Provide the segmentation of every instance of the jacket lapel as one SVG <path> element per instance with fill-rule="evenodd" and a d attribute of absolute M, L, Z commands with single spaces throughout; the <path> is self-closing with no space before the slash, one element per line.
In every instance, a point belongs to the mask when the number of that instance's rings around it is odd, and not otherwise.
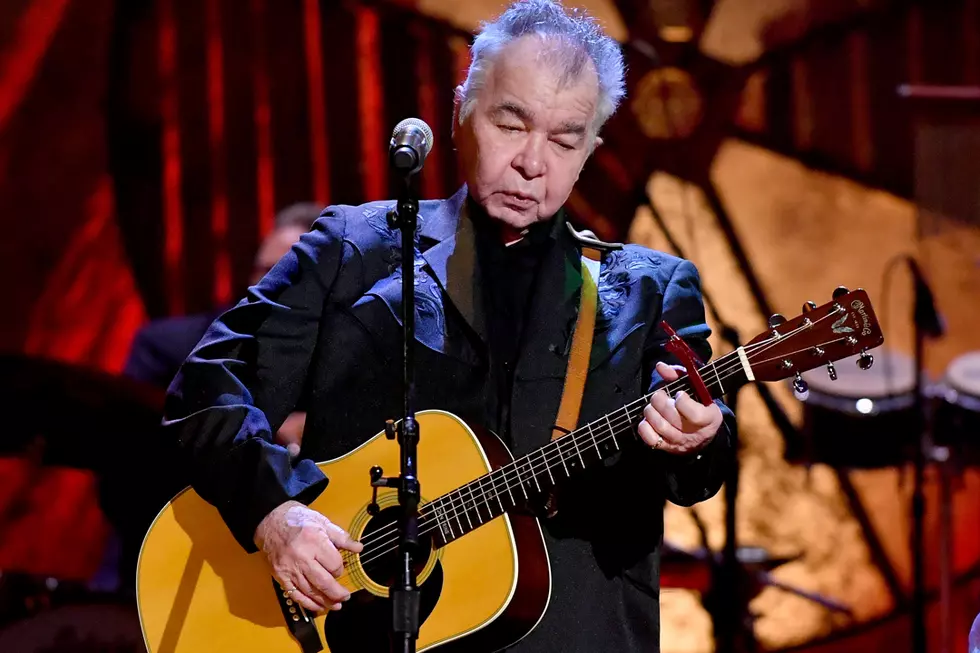
<path fill-rule="evenodd" d="M 451 198 L 440 205 L 435 214 L 425 221 L 421 234 L 422 238 L 433 244 L 422 250 L 421 254 L 429 271 L 473 332 L 486 344 L 487 330 L 480 276 L 477 264 L 475 234 L 472 223 L 465 215 L 467 191 L 465 186 Z"/>

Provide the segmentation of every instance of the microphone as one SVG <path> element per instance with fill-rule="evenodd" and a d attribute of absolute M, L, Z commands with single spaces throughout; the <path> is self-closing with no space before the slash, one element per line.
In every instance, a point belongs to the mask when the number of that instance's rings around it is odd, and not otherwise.
<path fill-rule="evenodd" d="M 389 148 L 389 160 L 392 167 L 406 176 L 410 176 L 419 172 L 423 166 L 425 159 L 432 148 L 433 136 L 431 129 L 424 121 L 414 118 L 408 118 L 398 123 L 393 131 Z"/>
<path fill-rule="evenodd" d="M 913 257 L 909 256 L 907 261 L 914 280 L 915 289 L 914 298 L 914 320 L 924 334 L 932 338 L 940 337 L 945 333 L 944 322 L 937 308 L 933 293 L 926 280 L 924 275 L 917 262 Z"/>

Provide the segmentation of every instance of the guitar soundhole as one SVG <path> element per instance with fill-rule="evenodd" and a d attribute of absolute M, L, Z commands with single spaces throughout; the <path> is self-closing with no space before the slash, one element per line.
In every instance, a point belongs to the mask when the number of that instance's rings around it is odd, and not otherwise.
<path fill-rule="evenodd" d="M 359 557 L 365 572 L 372 581 L 384 586 L 390 586 L 398 574 L 401 562 L 398 554 L 399 532 L 396 524 L 401 511 L 399 505 L 384 509 L 369 521 L 359 540 L 366 544 Z M 427 553 L 416 557 L 414 564 L 416 575 L 420 574 L 433 553 L 431 538 L 424 534 L 419 537 L 420 551 Z M 422 521 L 419 531 L 424 533 L 426 525 Z"/>
<path fill-rule="evenodd" d="M 367 591 L 356 591 L 341 610 L 328 612 L 324 633 L 330 653 L 354 653 L 383 652 L 391 650 L 389 631 L 392 620 L 392 601 Z M 392 505 L 370 520 L 359 538 L 366 546 L 359 556 L 363 569 L 375 583 L 389 587 L 397 574 L 399 557 L 397 553 L 398 535 L 396 523 L 401 508 Z M 443 570 L 441 564 L 436 563 L 427 579 L 419 578 L 420 599 L 419 610 L 419 623 L 424 624 L 438 602 L 443 584 Z M 433 553 L 430 537 L 422 537 L 420 543 L 427 555 L 415 565 L 417 576 Z M 424 532 L 424 522 L 420 526 Z"/>

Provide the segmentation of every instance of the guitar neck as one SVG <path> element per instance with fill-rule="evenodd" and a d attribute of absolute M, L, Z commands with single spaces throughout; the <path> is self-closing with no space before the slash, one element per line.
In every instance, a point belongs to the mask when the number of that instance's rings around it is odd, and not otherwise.
<path fill-rule="evenodd" d="M 422 506 L 422 519 L 432 524 L 437 546 L 445 545 L 529 499 L 553 487 L 559 482 L 614 455 L 637 440 L 636 427 L 643 418 L 643 410 L 651 397 L 650 393 L 556 439 L 536 450 L 458 488 Z M 748 361 L 741 348 L 699 368 L 699 374 L 714 399 L 718 398 L 754 379 Z M 691 381 L 687 374 L 672 382 L 659 384 L 654 390 L 665 389 L 671 396 L 682 390 L 694 396 Z"/>

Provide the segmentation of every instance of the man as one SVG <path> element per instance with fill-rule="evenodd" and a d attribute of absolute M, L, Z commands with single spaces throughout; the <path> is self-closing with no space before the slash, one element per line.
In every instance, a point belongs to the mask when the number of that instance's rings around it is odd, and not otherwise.
<path fill-rule="evenodd" d="M 569 14 L 551 0 L 517 2 L 476 37 L 468 79 L 457 91 L 453 135 L 467 185 L 449 200 L 421 202 L 417 244 L 417 409 L 441 408 L 496 431 L 518 456 L 548 442 L 561 395 L 582 280 L 580 239 L 567 228 L 562 208 L 589 155 L 601 142 L 596 133 L 623 96 L 623 63 L 619 48 L 580 13 Z M 310 610 L 338 610 L 350 596 L 335 579 L 344 571 L 339 549 L 361 551 L 344 527 L 304 506 L 330 487 L 313 461 L 336 457 L 359 445 L 400 413 L 400 309 L 399 235 L 388 228 L 384 216 L 392 202 L 328 207 L 314 227 L 237 306 L 216 321 L 181 370 L 168 399 L 166 426 L 182 444 L 196 490 L 217 508 L 245 550 L 262 550 L 289 596 Z M 613 463 L 569 480 L 561 489 L 557 516 L 543 520 L 553 582 L 550 607 L 538 626 L 513 651 L 651 651 L 659 646 L 658 565 L 664 499 L 687 505 L 709 498 L 721 484 L 734 417 L 717 403 L 705 407 L 690 397 L 657 392 L 636 429 L 644 444 Z M 604 256 L 599 279 L 599 310 L 580 423 L 591 421 L 635 399 L 679 371 L 666 364 L 665 333 L 657 326 L 666 319 L 705 360 L 710 353 L 696 270 L 689 262 L 630 244 Z M 270 436 L 298 400 L 310 407 L 302 451 L 295 461 Z"/>

